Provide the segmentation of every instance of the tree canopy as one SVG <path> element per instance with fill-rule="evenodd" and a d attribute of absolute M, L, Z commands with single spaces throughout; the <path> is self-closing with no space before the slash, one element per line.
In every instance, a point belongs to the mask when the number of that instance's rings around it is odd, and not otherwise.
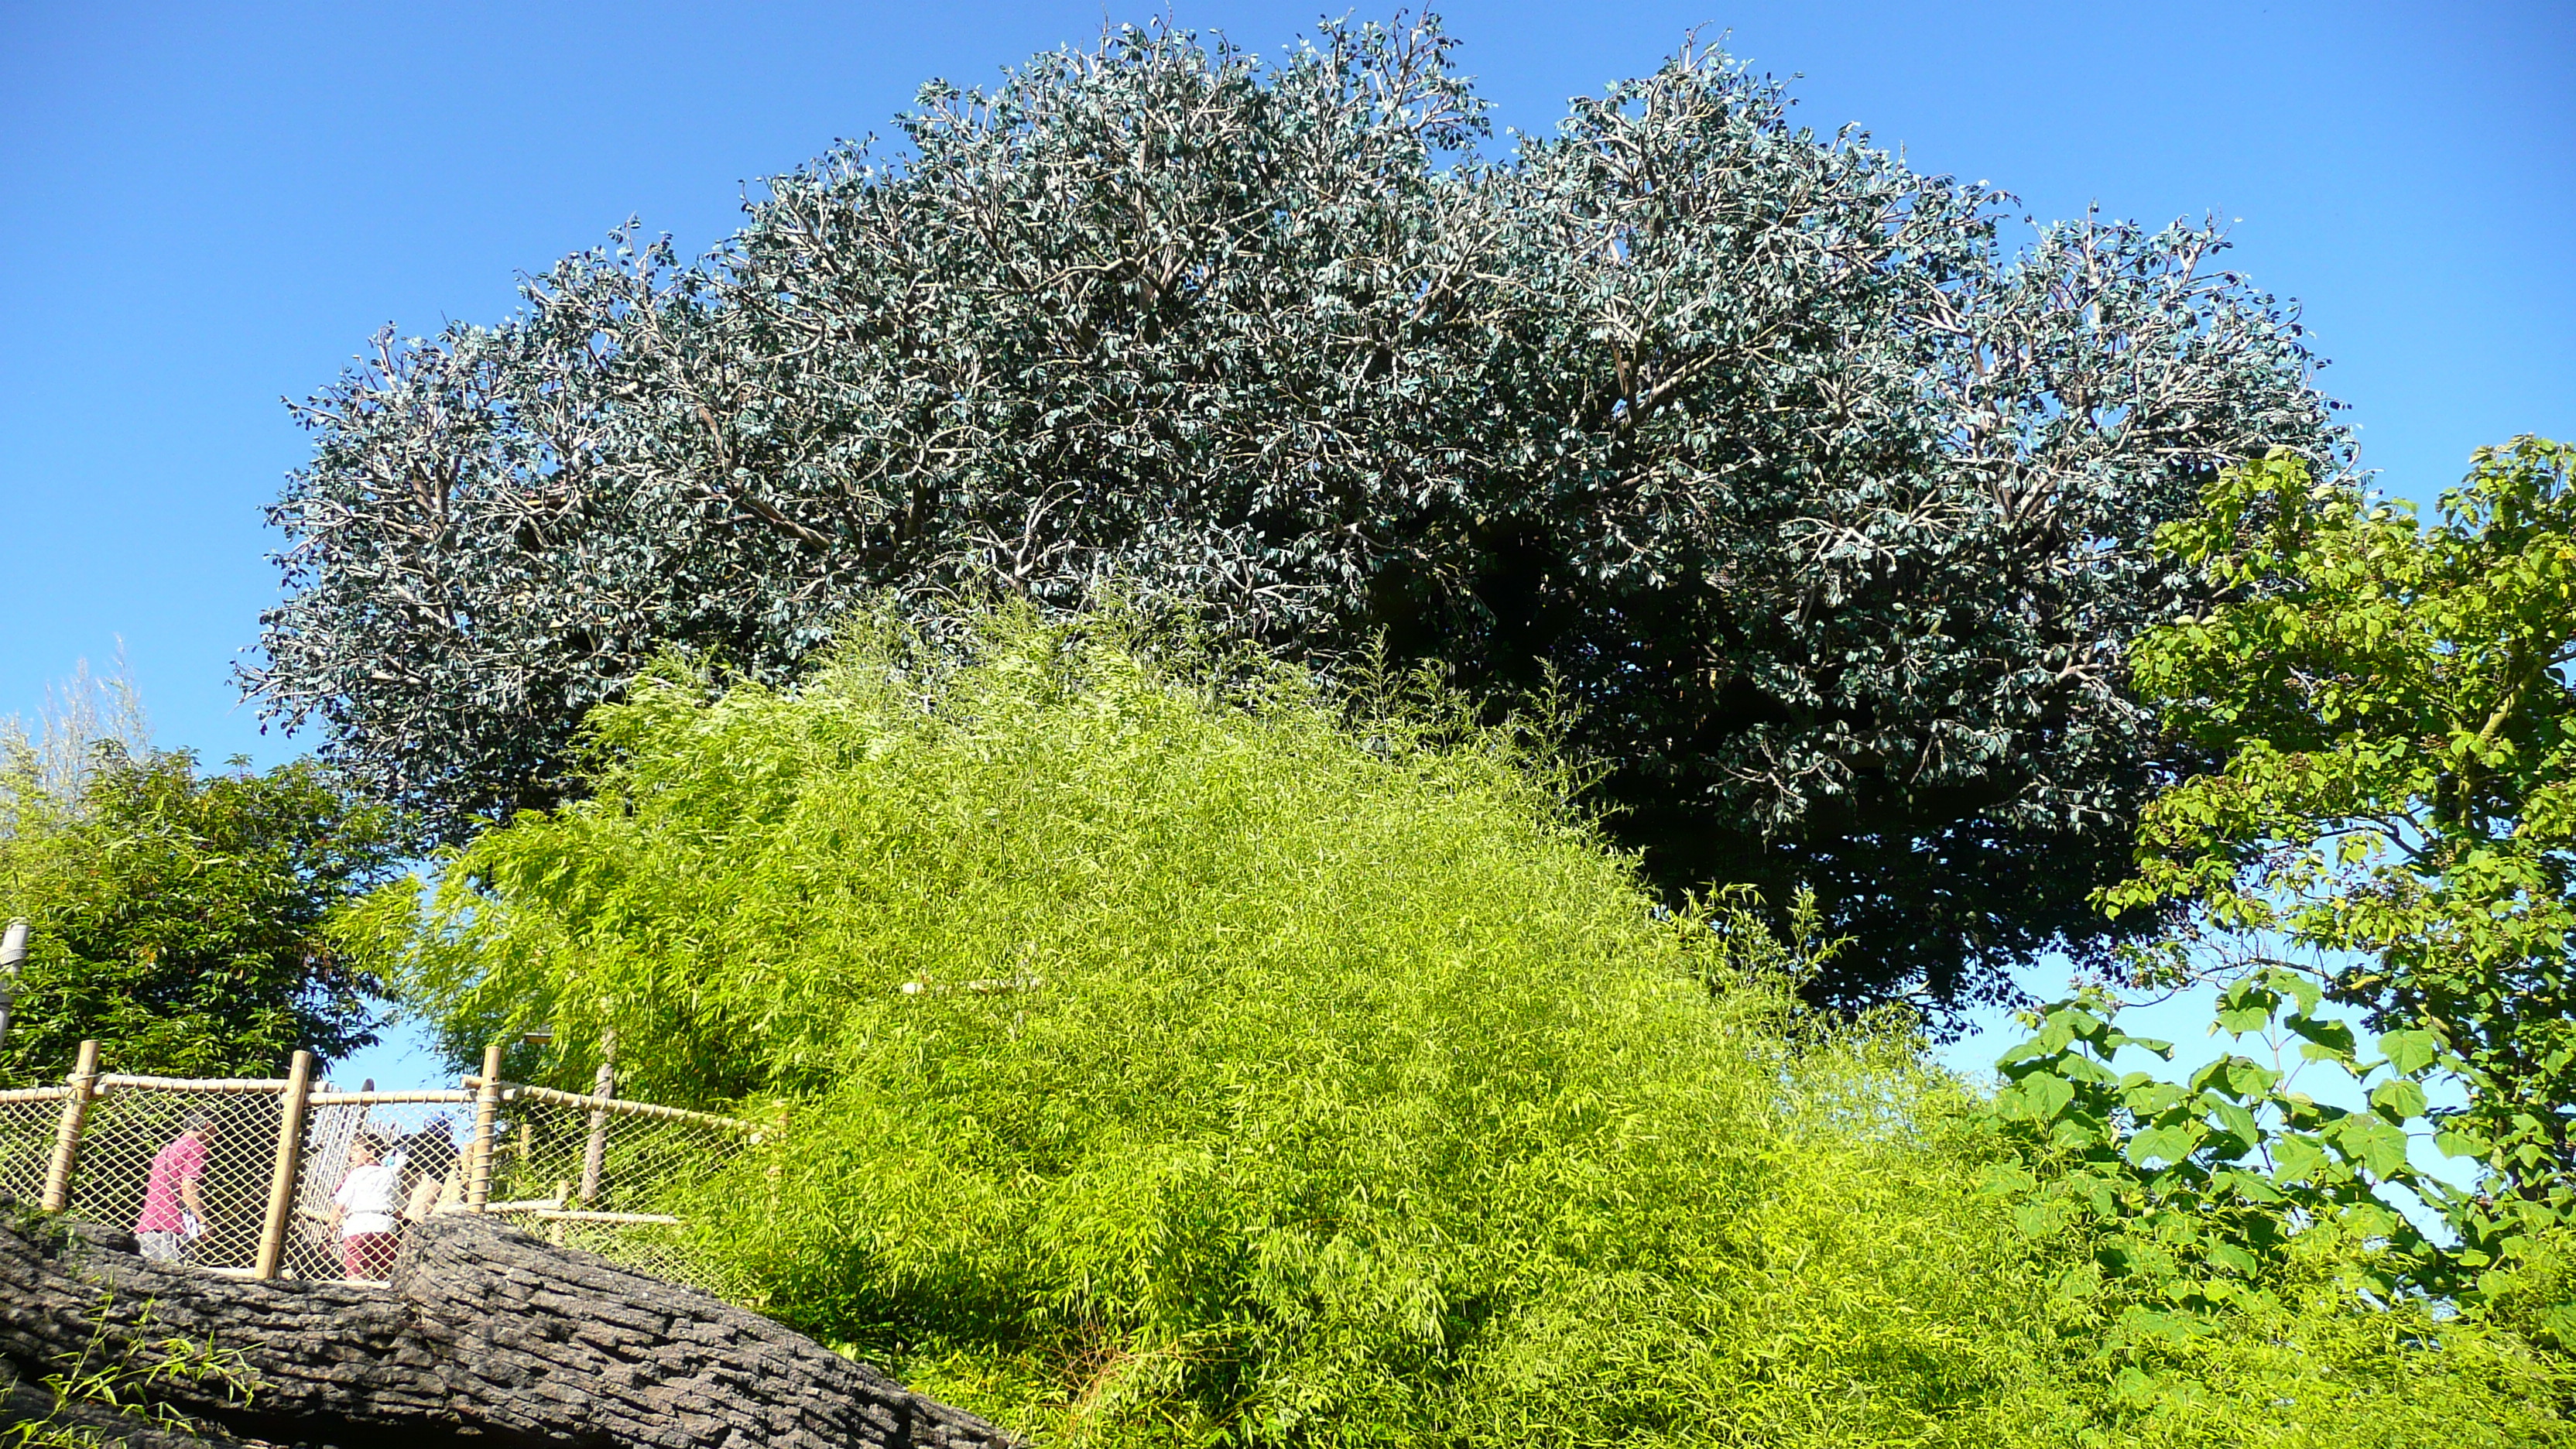
<path fill-rule="evenodd" d="M 188 1076 L 280 1076 L 298 1048 L 328 1060 L 371 1043 L 384 987 L 330 944 L 324 926 L 334 908 L 390 876 L 397 834 L 386 810 L 339 789 L 328 770 L 305 759 L 257 775 L 244 768 L 202 775 L 187 751 L 129 752 L 111 743 L 78 776 L 77 793 L 68 799 L 39 789 L 22 751 L 0 842 L 0 920 L 22 915 L 31 922 L 30 949 L 0 1053 L 0 1082 L 60 1081 L 85 1037 L 103 1042 L 114 1070 Z"/>
<path fill-rule="evenodd" d="M 1270 60 L 1169 29 L 1115 31 L 1094 51 L 1041 54 L 989 91 L 927 85 L 891 153 L 858 142 L 765 183 L 734 238 L 694 265 L 628 233 L 531 281 L 522 314 L 376 350 L 300 410 L 316 445 L 275 509 L 287 586 L 245 684 L 277 719 L 323 724 L 328 754 L 450 835 L 565 796 L 578 721 L 674 647 L 739 679 L 794 680 L 854 607 L 996 591 L 1071 610 L 1115 589 L 1333 671 L 1381 642 L 1399 661 L 1434 660 L 1497 714 L 1545 693 L 1576 711 L 1570 745 L 1604 768 L 1592 797 L 1665 888 L 1747 881 L 1780 903 L 1811 887 L 1830 928 L 1859 942 L 1813 990 L 1852 1005 L 1922 982 L 1938 1002 L 1996 990 L 1999 967 L 2053 943 L 2089 959 L 2117 929 L 2085 901 L 2124 869 L 2134 812 L 2156 783 L 2195 764 L 2123 690 L 2123 646 L 2195 599 L 2195 581 L 2148 546 L 2223 465 L 2288 447 L 2333 476 L 2348 453 L 2291 311 L 2214 264 L 2216 232 L 2083 218 L 2008 247 L 2003 192 L 1913 170 L 1860 134 L 1795 126 L 1784 89 L 1707 47 L 1687 46 L 1652 75 L 1576 101 L 1558 129 L 1489 158 L 1486 110 L 1428 23 L 1332 25 Z"/>

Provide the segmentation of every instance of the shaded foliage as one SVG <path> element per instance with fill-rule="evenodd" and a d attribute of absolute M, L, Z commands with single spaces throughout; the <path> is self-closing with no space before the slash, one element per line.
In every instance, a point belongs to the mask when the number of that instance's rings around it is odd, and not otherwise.
<path fill-rule="evenodd" d="M 577 787 L 566 750 L 586 709 L 619 698 L 664 649 L 773 686 L 809 667 L 844 612 L 888 589 L 928 612 L 942 595 L 998 590 L 1071 611 L 1114 584 L 1334 671 L 1382 639 L 1400 660 L 1436 659 L 1496 715 L 1547 689 L 1581 711 L 1571 744 L 1606 766 L 1593 797 L 1666 890 L 1741 880 L 1781 903 L 1810 886 L 1830 928 L 1859 942 L 1810 992 L 1852 1006 L 1922 982 L 1944 1003 L 2004 990 L 1999 967 L 2052 944 L 2090 958 L 2110 931 L 2085 894 L 2121 873 L 2136 804 L 2191 763 L 2122 692 L 2123 644 L 2195 594 L 2146 544 L 2224 464 L 2287 445 L 2333 472 L 2346 456 L 2292 314 L 2214 263 L 2215 232 L 2088 220 L 2047 226 L 2019 252 L 1999 240 L 2000 192 L 1913 171 L 1854 131 L 1825 137 L 1791 124 L 1784 90 L 1703 47 L 1574 106 L 1556 133 L 1485 159 L 1485 111 L 1429 23 L 1331 25 L 1271 62 L 1167 29 L 1116 31 L 1095 51 L 1039 55 L 990 92 L 932 83 L 901 122 L 902 162 L 854 144 L 766 184 L 734 239 L 695 266 L 629 236 L 547 270 L 515 319 L 378 348 L 301 410 L 316 447 L 276 508 L 288 588 L 246 682 L 275 718 L 323 723 L 329 752 L 454 838 Z"/>

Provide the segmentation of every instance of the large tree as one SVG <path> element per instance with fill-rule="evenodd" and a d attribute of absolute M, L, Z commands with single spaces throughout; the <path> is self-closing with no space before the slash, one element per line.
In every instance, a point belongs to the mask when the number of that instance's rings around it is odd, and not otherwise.
<path fill-rule="evenodd" d="M 1581 711 L 1571 743 L 1606 767 L 1597 796 L 1661 882 L 1813 886 L 1833 927 L 1861 938 L 1822 995 L 1860 1001 L 1918 981 L 1949 1002 L 1995 988 L 2001 965 L 2053 943 L 2090 952 L 2106 929 L 2083 902 L 2124 865 L 2136 805 L 2181 759 L 2122 690 L 2123 644 L 2192 596 L 2147 544 L 2221 466 L 2284 445 L 2335 472 L 2347 454 L 2290 311 L 2211 264 L 2213 231 L 2082 220 L 2005 245 L 2001 192 L 1915 172 L 1862 136 L 1793 127 L 1782 90 L 1707 48 L 1686 47 L 1652 76 L 1576 102 L 1556 134 L 1484 159 L 1485 114 L 1435 27 L 1333 26 L 1272 62 L 1170 30 L 1119 30 L 1091 52 L 1040 55 L 989 93 L 932 84 L 903 119 L 900 162 L 854 144 L 766 185 L 735 238 L 695 266 L 626 235 L 533 281 L 520 316 L 377 349 L 302 409 L 317 446 L 276 509 L 288 589 L 246 685 L 286 722 L 322 721 L 330 752 L 449 832 L 561 795 L 578 718 L 673 647 L 761 681 L 793 679 L 857 600 L 998 589 L 1072 609 L 1111 585 L 1329 667 L 1381 639 L 1399 659 L 1436 659 L 1498 710 L 1549 689 Z"/>

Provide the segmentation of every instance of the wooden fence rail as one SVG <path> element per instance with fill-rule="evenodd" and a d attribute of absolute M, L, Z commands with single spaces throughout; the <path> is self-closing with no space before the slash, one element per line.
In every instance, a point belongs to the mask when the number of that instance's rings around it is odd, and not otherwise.
<path fill-rule="evenodd" d="M 29 1193 L 41 1158 L 41 1206 L 122 1227 L 131 1222 L 148 1251 L 178 1252 L 214 1271 L 255 1278 L 331 1276 L 332 1254 L 321 1223 L 360 1143 L 412 1183 L 403 1217 L 458 1210 L 502 1214 L 560 1241 L 610 1252 L 624 1234 L 662 1256 L 630 1265 L 685 1278 L 670 1235 L 688 1223 L 670 1189 L 703 1181 L 758 1134 L 737 1119 L 615 1097 L 613 1066 L 603 1066 L 589 1094 L 502 1081 L 499 1042 L 458 1089 L 340 1091 L 316 1080 L 313 1057 L 300 1051 L 283 1079 L 197 1079 L 101 1072 L 98 1042 L 82 1042 L 76 1067 L 62 1085 L 0 1091 L 0 1190 Z M 463 1143 L 454 1140 L 458 1117 L 471 1120 Z"/>

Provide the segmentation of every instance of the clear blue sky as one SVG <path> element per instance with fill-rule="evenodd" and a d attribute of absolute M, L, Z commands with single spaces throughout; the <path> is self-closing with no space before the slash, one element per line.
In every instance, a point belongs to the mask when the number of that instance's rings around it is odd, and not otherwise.
<path fill-rule="evenodd" d="M 630 213 L 699 251 L 732 227 L 743 181 L 791 167 L 840 137 L 880 130 L 926 77 L 981 82 L 1031 52 L 1097 36 L 1101 4 L 769 5 L 147 5 L 0 0 L 0 713 L 33 711 L 45 684 L 125 643 L 162 743 L 280 760 L 303 743 L 260 736 L 227 677 L 276 586 L 260 511 L 305 445 L 277 401 L 327 381 L 378 324 L 418 332 L 507 312 L 516 276 L 593 242 Z M 2236 223 L 2234 266 L 2303 303 L 2372 464 L 2395 490 L 2424 498 L 2456 478 L 2471 447 L 2524 431 L 2576 435 L 2576 4 L 1725 4 L 1533 5 L 1462 0 L 1441 10 L 1504 126 L 1550 128 L 1567 97 L 1651 68 L 1695 25 L 1796 86 L 1809 124 L 1858 123 L 1926 169 L 1996 182 L 2044 218 L 2102 209 L 2154 221 L 2212 210 Z M 1313 23 L 1308 4 L 1182 4 L 1177 21 L 1269 50 Z"/>

